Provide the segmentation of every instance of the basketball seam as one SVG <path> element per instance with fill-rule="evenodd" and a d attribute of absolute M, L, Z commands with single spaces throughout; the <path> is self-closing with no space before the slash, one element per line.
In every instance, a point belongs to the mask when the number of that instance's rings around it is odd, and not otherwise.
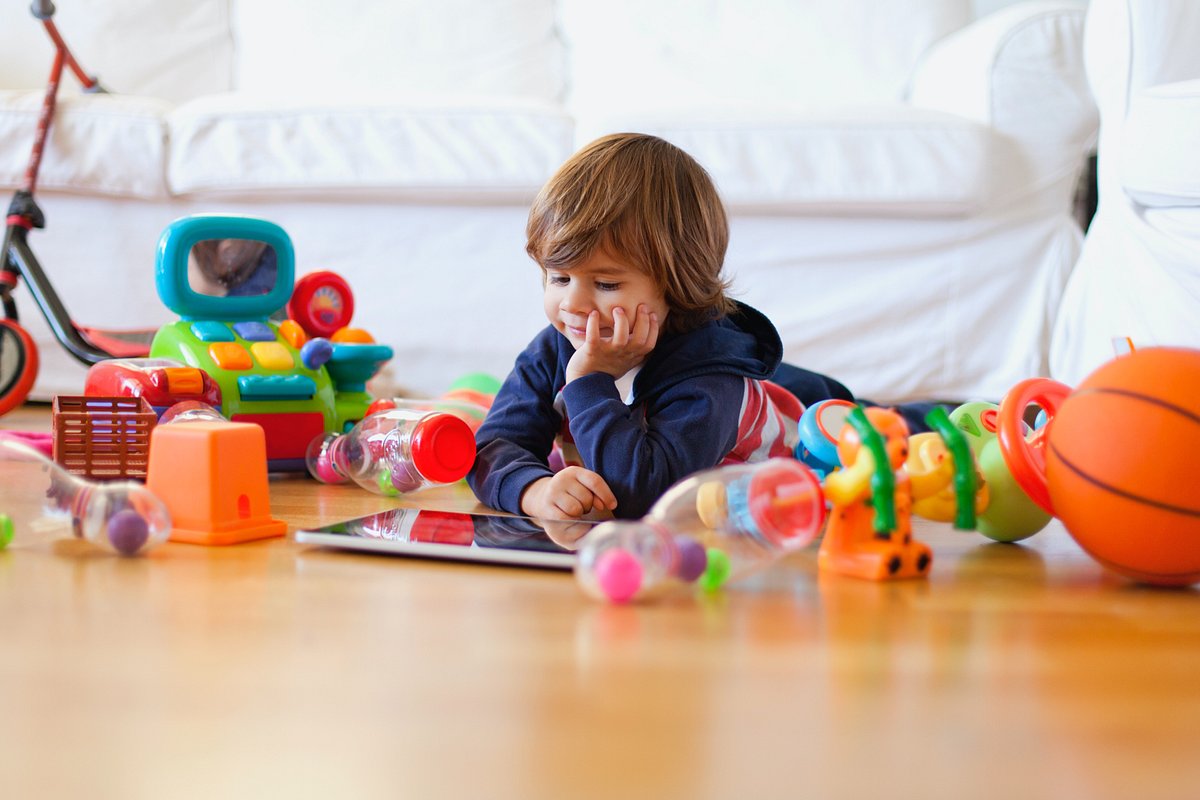
<path fill-rule="evenodd" d="M 1187 409 L 1157 397 L 1129 390 L 1106 387 L 1093 387 L 1078 391 L 1071 397 L 1077 397 L 1092 393 L 1105 393 L 1114 394 L 1134 399 L 1138 399 L 1174 412 L 1186 417 L 1196 424 L 1200 424 L 1200 415 Z"/>
<path fill-rule="evenodd" d="M 1121 497 L 1135 501 L 1158 509 L 1193 517 L 1200 517 L 1200 510 L 1177 506 L 1140 496 L 1101 481 L 1083 471 L 1075 464 L 1065 457 L 1059 449 L 1050 443 L 1049 448 L 1060 461 L 1070 470 L 1080 478 L 1098 488 L 1105 490 Z"/>

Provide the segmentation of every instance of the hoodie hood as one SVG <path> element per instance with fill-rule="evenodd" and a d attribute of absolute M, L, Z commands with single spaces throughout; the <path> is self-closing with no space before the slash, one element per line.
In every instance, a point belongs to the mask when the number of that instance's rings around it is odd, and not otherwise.
<path fill-rule="evenodd" d="M 770 379 L 781 362 L 783 347 L 777 330 L 767 317 L 752 307 L 735 301 L 737 311 L 721 319 L 710 322 L 696 330 L 663 338 L 640 370 L 633 386 L 635 399 L 641 399 L 642 387 L 651 386 L 656 393 L 699 375 L 728 374 L 755 379 Z"/>

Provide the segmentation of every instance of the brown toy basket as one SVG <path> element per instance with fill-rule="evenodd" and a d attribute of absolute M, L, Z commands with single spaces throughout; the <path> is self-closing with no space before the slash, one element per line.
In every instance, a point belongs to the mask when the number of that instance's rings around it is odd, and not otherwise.
<path fill-rule="evenodd" d="M 53 458 L 70 473 L 93 480 L 146 479 L 151 432 L 157 421 L 157 416 L 144 398 L 69 396 L 57 396 L 52 403 Z"/>

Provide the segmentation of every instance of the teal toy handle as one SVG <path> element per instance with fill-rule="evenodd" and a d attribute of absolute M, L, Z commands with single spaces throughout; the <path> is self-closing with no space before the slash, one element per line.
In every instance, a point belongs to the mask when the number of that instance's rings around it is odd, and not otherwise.
<path fill-rule="evenodd" d="M 869 421 L 860 405 L 848 413 L 847 420 L 859 434 L 863 445 L 870 451 L 874 461 L 874 474 L 871 480 L 872 500 L 875 510 L 874 526 L 876 533 L 889 534 L 896 528 L 896 520 L 894 499 L 895 489 L 895 479 L 882 437 Z"/>
<path fill-rule="evenodd" d="M 954 527 L 963 530 L 973 530 L 976 526 L 976 518 L 974 501 L 976 490 L 976 474 L 974 468 L 974 460 L 969 447 L 961 431 L 951 422 L 947 413 L 943 407 L 936 406 L 926 415 L 925 420 L 939 435 L 953 458 L 955 468 L 954 485 L 956 500 L 956 515 Z"/>

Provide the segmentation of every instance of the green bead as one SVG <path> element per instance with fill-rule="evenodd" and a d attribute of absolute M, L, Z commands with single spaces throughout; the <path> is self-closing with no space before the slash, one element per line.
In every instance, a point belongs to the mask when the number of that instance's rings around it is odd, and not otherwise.
<path fill-rule="evenodd" d="M 393 484 L 391 478 L 391 471 L 387 469 L 383 469 L 379 475 L 377 483 L 381 493 L 385 496 L 397 496 L 401 493 Z"/>
<path fill-rule="evenodd" d="M 707 551 L 707 565 L 705 571 L 698 581 L 698 585 L 704 590 L 710 592 L 719 590 L 729 578 L 732 570 L 732 566 L 728 555 L 718 548 L 710 547 Z"/>
<path fill-rule="evenodd" d="M 14 537 L 14 525 L 12 519 L 6 514 L 0 513 L 0 549 L 4 549 L 10 544 Z"/>

